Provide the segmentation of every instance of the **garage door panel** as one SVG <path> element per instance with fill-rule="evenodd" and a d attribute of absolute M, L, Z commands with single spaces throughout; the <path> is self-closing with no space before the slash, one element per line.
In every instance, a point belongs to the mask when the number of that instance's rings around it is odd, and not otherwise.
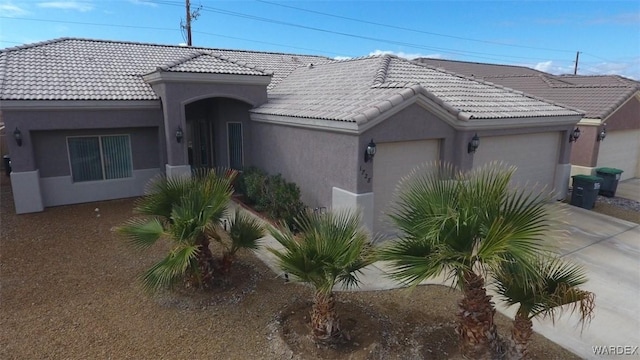
<path fill-rule="evenodd" d="M 638 169 L 640 165 L 638 159 L 640 155 L 640 130 L 627 130 L 625 131 L 612 131 L 608 132 L 606 138 L 600 144 L 597 165 L 599 167 L 608 167 L 620 169 L 624 171 L 621 175 L 621 180 L 627 179 L 640 176 Z"/>
<path fill-rule="evenodd" d="M 422 164 L 440 160 L 440 140 L 425 140 L 423 141 L 413 141 L 403 142 L 381 143 L 377 144 L 377 151 L 374 160 L 373 184 L 374 202 L 374 231 L 384 233 L 390 233 L 394 232 L 386 214 L 389 212 L 390 208 L 398 182 L 412 171 L 416 167 Z"/>
<path fill-rule="evenodd" d="M 479 147 L 474 155 L 473 167 L 477 168 L 491 162 L 500 161 L 517 167 L 512 180 L 512 185 L 519 186 L 526 184 L 542 187 L 546 186 L 549 190 L 553 189 L 555 181 L 555 174 L 558 162 L 560 134 L 554 131 L 553 133 L 544 133 L 486 137 L 481 137 Z"/>

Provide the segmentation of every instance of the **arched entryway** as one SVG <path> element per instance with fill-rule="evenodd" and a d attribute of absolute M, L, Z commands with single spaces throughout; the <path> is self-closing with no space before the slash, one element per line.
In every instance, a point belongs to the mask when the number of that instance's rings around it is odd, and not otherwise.
<path fill-rule="evenodd" d="M 250 133 L 249 128 L 250 124 L 249 113 L 252 105 L 235 99 L 217 97 L 199 100 L 185 105 L 185 113 L 186 127 L 184 136 L 188 154 L 188 162 L 192 169 L 202 168 L 225 167 L 240 169 L 249 161 L 250 155 Z"/>

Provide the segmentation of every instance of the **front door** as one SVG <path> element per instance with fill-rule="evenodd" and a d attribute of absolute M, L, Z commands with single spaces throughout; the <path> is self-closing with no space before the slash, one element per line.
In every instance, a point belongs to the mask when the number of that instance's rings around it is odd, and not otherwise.
<path fill-rule="evenodd" d="M 199 168 L 212 168 L 216 166 L 215 161 L 215 156 L 213 142 L 213 127 L 210 121 L 206 119 L 195 119 L 195 120 L 187 122 L 188 142 L 188 149 L 189 163 L 194 169 Z"/>

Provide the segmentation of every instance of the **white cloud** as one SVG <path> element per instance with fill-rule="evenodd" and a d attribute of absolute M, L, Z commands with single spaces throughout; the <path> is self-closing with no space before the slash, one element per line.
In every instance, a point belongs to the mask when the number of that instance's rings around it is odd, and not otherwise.
<path fill-rule="evenodd" d="M 640 57 L 628 61 L 612 62 L 587 63 L 579 62 L 578 71 L 576 72 L 580 75 L 619 75 L 636 80 L 640 79 Z M 557 75 L 566 74 L 573 74 L 574 69 L 573 65 L 569 66 L 564 66 L 556 64 L 552 61 L 547 61 L 543 62 L 540 62 L 534 65 L 523 64 L 523 66 L 531 67 L 537 70 Z"/>
<path fill-rule="evenodd" d="M 83 12 L 85 12 L 93 10 L 94 6 L 92 3 L 85 1 L 79 1 L 72 0 L 68 1 L 55 1 L 41 2 L 37 4 L 38 7 L 47 8 L 59 9 L 66 10 L 73 10 Z"/>
<path fill-rule="evenodd" d="M 141 5 L 153 7 L 157 7 L 159 5 L 149 0 L 129 0 L 129 2 L 135 5 Z"/>
<path fill-rule="evenodd" d="M 13 17 L 20 16 L 28 14 L 28 11 L 16 5 L 11 2 L 3 2 L 5 3 L 0 3 L 0 13 L 7 17 Z"/>
<path fill-rule="evenodd" d="M 552 61 L 545 61 L 547 62 L 543 62 L 537 63 L 534 67 L 535 70 L 546 72 L 550 72 L 552 65 Z"/>
<path fill-rule="evenodd" d="M 443 56 L 440 54 L 427 54 L 413 53 L 397 52 L 385 50 L 376 50 L 369 53 L 370 56 L 387 55 L 394 55 L 399 57 L 408 59 L 423 58 L 440 58 Z"/>

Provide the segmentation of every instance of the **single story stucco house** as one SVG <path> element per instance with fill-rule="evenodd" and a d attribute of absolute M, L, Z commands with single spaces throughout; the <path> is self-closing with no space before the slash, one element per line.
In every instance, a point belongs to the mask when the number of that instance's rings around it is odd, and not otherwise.
<path fill-rule="evenodd" d="M 555 190 L 558 198 L 565 196 L 570 170 L 570 134 L 584 114 L 515 91 L 388 55 L 334 61 L 325 57 L 66 38 L 2 50 L 0 54 L 0 109 L 6 125 L 13 170 L 11 180 L 17 213 L 37 212 L 51 206 L 143 195 L 145 184 L 156 175 L 181 176 L 195 168 L 221 166 L 239 169 L 253 164 L 271 173 L 279 173 L 300 186 L 303 200 L 309 207 L 361 207 L 365 224 L 376 232 L 388 230 L 382 214 L 386 211 L 398 180 L 419 164 L 437 160 L 450 162 L 465 170 L 493 161 L 504 161 L 519 167 L 513 183 L 533 182 Z M 377 144 L 373 159 L 364 155 L 370 142 Z M 475 137 L 479 142 L 476 150 L 470 145 Z"/>
<path fill-rule="evenodd" d="M 617 75 L 554 75 L 521 66 L 490 64 L 425 58 L 418 61 L 430 66 L 473 77 L 518 90 L 546 100 L 576 109 L 585 114 L 579 123 L 580 136 L 572 146 L 571 160 L 572 166 L 572 174 L 586 174 L 593 175 L 598 167 L 608 167 L 622 169 L 621 180 L 640 177 L 640 82 Z"/>

